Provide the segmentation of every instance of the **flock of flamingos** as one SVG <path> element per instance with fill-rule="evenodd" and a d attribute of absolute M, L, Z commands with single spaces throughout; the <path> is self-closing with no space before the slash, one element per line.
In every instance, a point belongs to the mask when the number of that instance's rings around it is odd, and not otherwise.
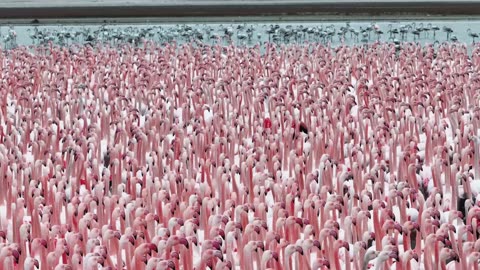
<path fill-rule="evenodd" d="M 480 269 L 480 44 L 467 49 L 467 45 L 456 42 L 428 45 L 413 43 L 373 42 L 367 45 L 331 46 L 319 43 L 283 44 L 268 43 L 252 46 L 170 42 L 165 44 L 145 40 L 138 45 L 120 44 L 114 46 L 98 44 L 61 46 L 50 44 L 6 49 L 0 55 L 0 269 L 80 270 L 107 269 L 147 270 L 174 269 L 222 269 L 261 270 L 325 269 L 346 270 L 386 269 L 409 270 Z"/>

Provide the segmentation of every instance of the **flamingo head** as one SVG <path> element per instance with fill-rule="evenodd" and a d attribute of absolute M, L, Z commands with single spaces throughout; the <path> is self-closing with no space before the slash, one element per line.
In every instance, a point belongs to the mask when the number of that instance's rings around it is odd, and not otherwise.
<path fill-rule="evenodd" d="M 304 255 L 304 252 L 302 247 L 297 245 L 294 247 L 294 251 L 299 253 L 300 255 Z"/>
<path fill-rule="evenodd" d="M 319 240 L 315 240 L 317 239 L 313 240 L 313 246 L 317 247 L 320 251 L 321 250 L 321 246 Z"/>

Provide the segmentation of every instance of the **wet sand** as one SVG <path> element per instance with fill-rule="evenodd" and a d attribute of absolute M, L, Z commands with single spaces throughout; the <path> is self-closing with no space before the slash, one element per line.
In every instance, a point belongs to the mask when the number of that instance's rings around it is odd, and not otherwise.
<path fill-rule="evenodd" d="M 465 1 L 431 0 L 412 1 L 400 0 L 393 1 L 383 0 L 362 0 L 358 1 L 346 0 L 301 0 L 297 1 L 287 0 L 162 0 L 155 1 L 141 0 L 132 1 L 120 0 L 86 0 L 82 1 L 76 0 L 71 1 L 51 0 L 3 0 L 0 4 L 0 18 L 7 19 L 24 19 L 34 21 L 70 18 L 118 18 L 149 17 L 153 18 L 166 17 L 210 17 L 247 16 L 289 16 L 293 15 L 300 16 L 305 15 L 322 17 L 323 16 L 352 15 L 367 16 L 389 15 L 394 16 L 417 15 L 480 15 L 480 1 Z"/>

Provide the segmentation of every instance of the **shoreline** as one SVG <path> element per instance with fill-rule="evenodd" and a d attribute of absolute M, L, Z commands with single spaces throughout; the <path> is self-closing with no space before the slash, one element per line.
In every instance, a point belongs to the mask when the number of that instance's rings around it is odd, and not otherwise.
<path fill-rule="evenodd" d="M 153 3 L 140 0 L 134 3 L 121 0 L 103 0 L 65 3 L 53 0 L 43 1 L 40 6 L 37 1 L 27 0 L 22 2 L 8 1 L 0 5 L 0 23 L 41 24 L 56 22 L 61 23 L 82 23 L 94 22 L 98 23 L 120 21 L 127 23 L 136 21 L 145 23 L 145 20 L 160 22 L 186 22 L 197 21 L 202 22 L 223 21 L 261 21 L 270 20 L 275 21 L 304 20 L 308 21 L 361 20 L 380 20 L 384 18 L 402 20 L 409 18 L 416 19 L 428 19 L 437 18 L 443 20 L 447 18 L 458 19 L 467 17 L 480 18 L 480 1 L 452 1 L 426 0 L 409 2 L 404 0 L 390 1 L 383 0 L 377 1 L 367 0 L 359 1 L 343 0 L 333 1 L 329 0 L 280 1 L 260 0 L 256 1 L 246 0 L 224 1 L 207 1 L 203 0 L 191 1 L 182 0 L 175 2 L 165 0 Z"/>
<path fill-rule="evenodd" d="M 0 18 L 0 25 L 30 25 L 35 26 L 60 25 L 58 26 L 83 24 L 90 25 L 99 25 L 103 24 L 112 25 L 117 25 L 134 24 L 132 25 L 159 24 L 171 25 L 178 24 L 209 24 L 248 23 L 252 24 L 259 23 L 286 23 L 290 22 L 295 23 L 322 23 L 333 22 L 331 23 L 346 22 L 402 22 L 406 21 L 435 22 L 464 21 L 480 21 L 480 15 L 471 15 L 467 16 L 461 15 L 436 15 L 414 14 L 406 14 L 401 16 L 383 15 L 374 16 L 364 15 L 306 15 L 304 16 L 296 15 L 274 16 L 276 15 L 262 16 L 203 16 L 167 17 L 103 17 L 81 18 L 46 18 L 42 19 L 22 18 Z"/>

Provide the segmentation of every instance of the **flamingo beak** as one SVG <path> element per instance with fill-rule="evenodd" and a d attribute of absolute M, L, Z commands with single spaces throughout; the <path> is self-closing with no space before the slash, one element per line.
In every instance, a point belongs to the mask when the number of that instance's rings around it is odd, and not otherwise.
<path fill-rule="evenodd" d="M 156 245 L 152 243 L 149 245 L 150 250 L 155 252 L 158 253 L 158 250 L 157 245 Z M 188 242 L 187 243 L 188 245 Z"/>
<path fill-rule="evenodd" d="M 129 242 L 133 245 L 135 245 L 135 238 L 132 236 L 128 236 L 128 238 Z"/>
<path fill-rule="evenodd" d="M 399 223 L 395 223 L 394 227 L 398 232 L 402 232 L 403 228 L 402 227 Z"/>
<path fill-rule="evenodd" d="M 264 244 L 263 246 L 263 242 L 259 241 L 259 243 L 257 247 L 263 252 L 265 249 Z"/>
<path fill-rule="evenodd" d="M 279 245 L 281 240 L 281 239 L 280 235 L 276 234 L 275 236 L 275 240 L 276 240 Z"/>
<path fill-rule="evenodd" d="M 219 232 L 218 230 L 220 237 L 221 235 L 221 238 L 225 240 L 225 234 L 224 230 L 220 229 L 219 228 Z"/>
<path fill-rule="evenodd" d="M 98 262 L 100 265 L 104 266 L 104 263 L 105 261 L 103 257 L 99 257 Z"/>
<path fill-rule="evenodd" d="M 227 224 L 229 220 L 228 216 L 224 215 L 223 217 L 222 215 L 222 224 L 223 222 L 225 226 Z"/>
<path fill-rule="evenodd" d="M 217 252 L 215 252 L 215 257 L 219 258 L 223 263 L 223 256 L 222 252 L 217 250 Z"/>
<path fill-rule="evenodd" d="M 417 263 L 419 259 L 417 254 L 415 252 L 413 255 L 413 259 L 417 261 Z"/>
<path fill-rule="evenodd" d="M 15 263 L 18 264 L 19 260 L 19 256 L 20 256 L 19 252 L 16 250 L 12 250 L 12 255 L 14 258 Z"/>
<path fill-rule="evenodd" d="M 262 227 L 266 230 L 268 230 L 268 224 L 266 222 L 262 222 Z"/>
<path fill-rule="evenodd" d="M 303 220 L 300 218 L 295 218 L 295 222 L 302 227 L 303 227 L 304 223 L 303 225 Z"/>
<path fill-rule="evenodd" d="M 418 231 L 420 230 L 420 226 L 417 222 L 413 222 L 413 228 Z"/>
<path fill-rule="evenodd" d="M 338 239 L 338 235 L 337 231 L 333 230 L 332 229 L 330 235 L 334 237 L 336 239 Z"/>
<path fill-rule="evenodd" d="M 398 252 L 392 251 L 394 252 L 392 252 L 389 254 L 390 258 L 395 259 L 393 260 L 399 261 L 399 259 Z"/>
<path fill-rule="evenodd" d="M 184 223 L 183 219 L 180 218 L 178 219 L 177 220 L 178 225 L 183 226 L 184 224 Z"/>
<path fill-rule="evenodd" d="M 460 258 L 459 258 L 458 254 L 455 253 L 453 257 L 453 260 L 457 261 L 455 262 L 460 262 Z"/>
<path fill-rule="evenodd" d="M 198 245 L 198 241 L 196 237 L 193 237 L 191 240 L 194 245 L 197 246 Z"/>
<path fill-rule="evenodd" d="M 295 249 L 300 255 L 304 255 L 304 252 L 302 247 L 298 246 L 296 246 Z"/>
<path fill-rule="evenodd" d="M 303 219 L 302 220 L 303 225 L 309 225 L 310 223 L 309 219 L 305 219 L 307 218 Z"/>
<path fill-rule="evenodd" d="M 221 250 L 221 245 L 223 244 L 219 241 L 214 241 L 212 246 L 217 250 L 221 251 L 219 250 Z"/>
<path fill-rule="evenodd" d="M 188 250 L 189 247 L 189 243 L 186 238 L 181 238 L 179 241 L 179 243 L 184 245 Z"/>
<path fill-rule="evenodd" d="M 445 246 L 450 247 L 448 248 L 452 248 L 452 244 L 450 240 L 445 238 L 443 242 L 444 242 Z"/>
<path fill-rule="evenodd" d="M 334 228 L 335 226 L 336 230 L 340 230 L 340 226 L 338 222 L 335 221 L 334 224 Z"/>
<path fill-rule="evenodd" d="M 178 260 L 180 259 L 179 253 L 175 251 L 172 251 L 171 253 L 171 257 L 172 257 Z"/>

